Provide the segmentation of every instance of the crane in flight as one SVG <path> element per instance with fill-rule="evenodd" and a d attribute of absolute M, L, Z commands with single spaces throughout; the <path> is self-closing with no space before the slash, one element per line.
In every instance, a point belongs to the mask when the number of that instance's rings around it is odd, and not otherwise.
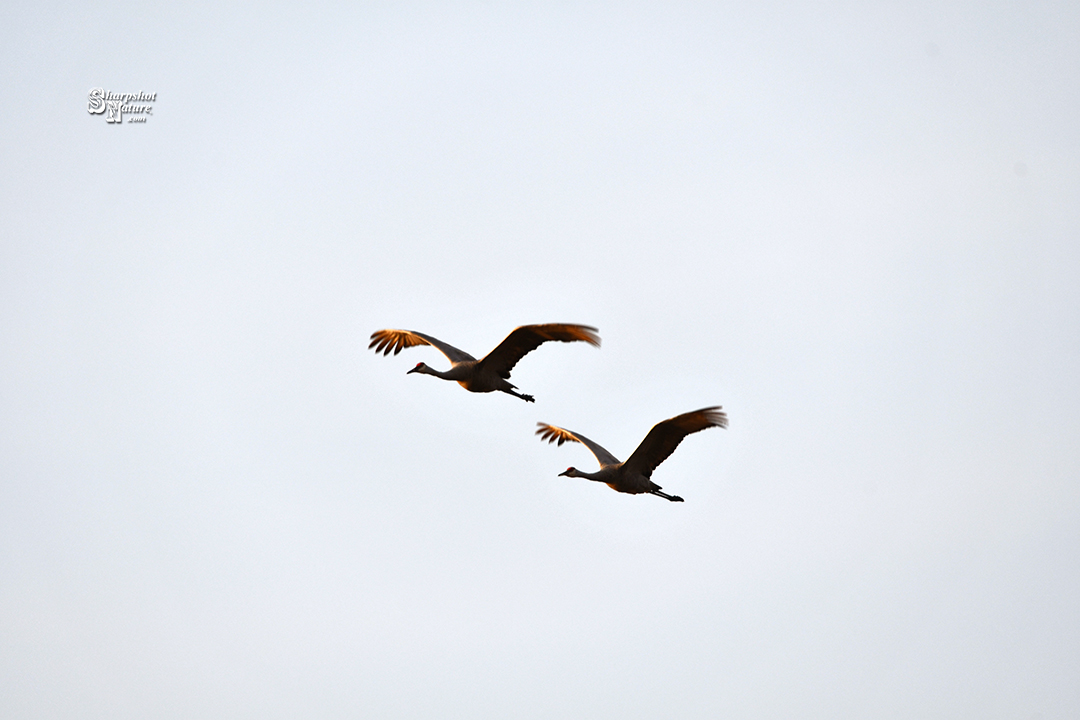
<path fill-rule="evenodd" d="M 372 334 L 369 347 L 387 356 L 392 349 L 395 355 L 405 348 L 421 345 L 430 345 L 442 352 L 451 362 L 451 369 L 444 371 L 436 370 L 421 362 L 407 372 L 426 374 L 457 382 L 468 391 L 482 393 L 501 391 L 530 402 L 534 402 L 533 396 L 516 392 L 516 386 L 507 381 L 511 371 L 520 359 L 545 342 L 552 341 L 570 342 L 583 341 L 595 346 L 600 346 L 600 340 L 595 327 L 571 324 L 537 324 L 517 327 L 495 348 L 479 361 L 465 352 L 426 334 L 412 331 L 389 329 L 379 330 Z"/>
<path fill-rule="evenodd" d="M 591 473 L 578 470 L 573 466 L 558 475 L 583 478 L 604 483 L 618 492 L 633 494 L 650 493 L 674 502 L 683 502 L 683 498 L 664 493 L 660 486 L 651 481 L 651 476 L 656 467 L 669 457 L 687 435 L 712 427 L 727 428 L 728 418 L 719 405 L 679 415 L 656 424 L 626 462 L 621 462 L 601 446 L 578 433 L 543 423 L 538 423 L 537 435 L 550 443 L 578 442 L 586 446 L 594 455 L 601 466 L 598 471 Z"/>

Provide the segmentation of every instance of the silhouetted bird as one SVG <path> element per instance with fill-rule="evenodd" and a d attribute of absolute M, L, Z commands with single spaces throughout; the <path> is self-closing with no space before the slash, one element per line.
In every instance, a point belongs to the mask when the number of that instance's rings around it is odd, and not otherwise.
<path fill-rule="evenodd" d="M 604 483 L 616 491 L 631 494 L 650 493 L 675 502 L 682 502 L 684 498 L 666 494 L 650 478 L 654 469 L 668 458 L 686 436 L 710 427 L 727 427 L 728 419 L 719 405 L 680 415 L 656 424 L 626 462 L 621 462 L 604 448 L 580 434 L 540 422 L 536 433 L 549 442 L 556 442 L 560 445 L 567 441 L 580 442 L 590 449 L 600 464 L 600 470 L 594 473 L 582 472 L 571 466 L 559 476 L 579 477 Z"/>
<path fill-rule="evenodd" d="M 480 361 L 469 354 L 435 338 L 418 332 L 402 330 L 379 330 L 372 334 L 369 347 L 387 356 L 392 349 L 395 355 L 404 348 L 420 345 L 430 345 L 441 351 L 451 361 L 451 368 L 446 371 L 436 370 L 421 362 L 406 374 L 422 373 L 457 382 L 468 391 L 481 393 L 500 391 L 513 395 L 529 402 L 534 402 L 533 396 L 516 392 L 516 386 L 508 382 L 510 372 L 520 359 L 545 342 L 552 341 L 572 342 L 583 341 L 595 346 L 600 346 L 600 339 L 593 327 L 570 324 L 541 324 L 521 326 L 515 329 L 494 349 Z"/>

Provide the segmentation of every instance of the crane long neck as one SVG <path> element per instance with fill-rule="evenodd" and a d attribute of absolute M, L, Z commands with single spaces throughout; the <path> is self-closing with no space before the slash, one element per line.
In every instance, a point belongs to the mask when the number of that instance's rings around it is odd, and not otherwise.
<path fill-rule="evenodd" d="M 574 476 L 600 482 L 606 482 L 610 481 L 612 473 L 601 467 L 601 470 L 594 472 L 586 472 L 577 469 Z"/>
<path fill-rule="evenodd" d="M 443 379 L 452 380 L 458 380 L 454 373 L 455 368 L 453 366 L 447 371 L 440 371 L 424 364 L 416 367 L 408 373 L 415 373 L 432 375 Z"/>

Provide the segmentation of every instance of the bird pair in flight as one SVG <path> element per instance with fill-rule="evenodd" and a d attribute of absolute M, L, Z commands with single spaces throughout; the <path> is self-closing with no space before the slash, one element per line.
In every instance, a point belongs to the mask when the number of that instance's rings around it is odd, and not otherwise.
<path fill-rule="evenodd" d="M 396 355 L 404 348 L 428 344 L 442 352 L 451 362 L 450 370 L 438 371 L 421 362 L 407 372 L 426 374 L 457 382 L 468 391 L 481 393 L 500 391 L 533 403 L 533 396 L 520 393 L 508 380 L 511 370 L 522 357 L 547 341 L 574 342 L 579 340 L 599 347 L 600 340 L 595 327 L 570 324 L 539 324 L 518 327 L 484 358 L 478 360 L 467 353 L 426 334 L 412 331 L 388 329 L 373 332 L 369 347 L 386 356 L 392 351 Z M 604 483 L 616 491 L 631 494 L 649 493 L 676 502 L 682 502 L 683 498 L 665 493 L 650 479 L 654 469 L 670 455 L 687 435 L 712 427 L 727 427 L 727 416 L 718 405 L 683 414 L 663 421 L 655 425 L 627 461 L 621 462 L 601 446 L 578 433 L 540 422 L 536 433 L 549 442 L 580 442 L 593 453 L 600 465 L 598 472 L 589 473 L 570 467 L 559 476 L 579 477 Z"/>

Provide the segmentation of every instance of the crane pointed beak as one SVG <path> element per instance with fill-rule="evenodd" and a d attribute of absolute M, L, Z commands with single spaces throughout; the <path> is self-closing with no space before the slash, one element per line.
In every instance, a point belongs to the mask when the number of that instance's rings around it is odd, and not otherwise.
<path fill-rule="evenodd" d="M 570 471 L 569 469 L 559 474 L 558 476 L 569 476 Z"/>

